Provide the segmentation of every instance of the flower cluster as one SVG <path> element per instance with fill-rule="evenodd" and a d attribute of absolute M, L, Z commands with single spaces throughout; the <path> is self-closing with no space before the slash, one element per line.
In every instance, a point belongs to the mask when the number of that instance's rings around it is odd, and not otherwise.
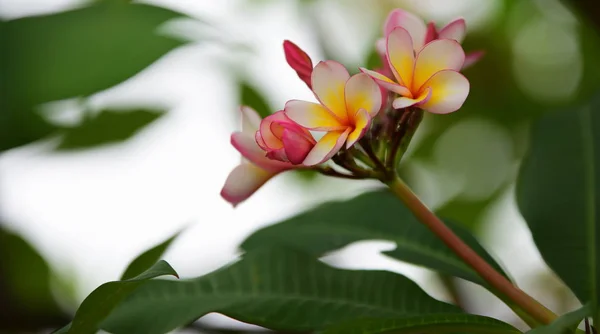
<path fill-rule="evenodd" d="M 460 44 L 465 36 L 466 25 L 463 19 L 457 19 L 438 31 L 433 23 L 426 24 L 418 17 L 399 8 L 390 13 L 384 25 L 383 37 L 375 44 L 385 66 L 374 70 L 360 68 L 360 73 L 351 76 L 343 65 L 333 60 L 320 61 L 314 68 L 311 58 L 301 49 L 288 40 L 283 43 L 286 60 L 290 66 L 315 95 L 317 102 L 289 100 L 283 109 L 263 119 L 250 107 L 241 107 L 242 131 L 231 134 L 231 143 L 243 156 L 242 162 L 230 174 L 220 194 L 234 206 L 245 200 L 271 178 L 283 171 L 300 168 L 310 168 L 332 176 L 351 178 L 374 178 L 385 179 L 396 168 L 400 158 L 422 117 L 423 111 L 439 114 L 451 113 L 461 107 L 469 92 L 469 82 L 459 71 L 474 62 L 481 56 L 481 52 L 466 56 Z M 331 160 L 331 165 L 323 165 Z"/>

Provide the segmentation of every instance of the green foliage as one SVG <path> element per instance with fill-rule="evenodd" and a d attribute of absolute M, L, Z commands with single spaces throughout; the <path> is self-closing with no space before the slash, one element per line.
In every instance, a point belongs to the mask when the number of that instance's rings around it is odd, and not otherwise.
<path fill-rule="evenodd" d="M 399 260 L 423 266 L 480 284 L 484 284 L 481 278 L 428 229 L 414 217 L 410 211 L 389 191 L 378 191 L 364 194 L 348 201 L 330 202 L 276 224 L 259 230 L 245 240 L 241 246 L 245 251 L 266 245 L 284 245 L 305 251 L 314 255 L 319 256 L 357 241 L 366 240 L 388 240 L 396 243 L 396 249 L 383 253 Z M 454 231 L 470 246 L 499 271 L 503 272 L 501 268 L 467 231 L 454 224 L 450 224 Z"/>
<path fill-rule="evenodd" d="M 482 316 L 466 314 L 432 314 L 398 319 L 375 319 L 354 321 L 329 328 L 322 333 L 325 334 L 374 334 L 393 333 L 397 334 L 412 333 L 430 334 L 447 333 L 457 333 L 486 334 L 495 333 L 499 334 L 522 333 L 510 325 L 495 319 Z"/>
<path fill-rule="evenodd" d="M 519 178 L 517 191 L 519 208 L 532 232 L 533 238 L 544 259 L 571 289 L 582 303 L 591 302 L 593 314 L 598 315 L 597 305 L 600 298 L 600 266 L 598 265 L 600 245 L 600 216 L 595 212 L 600 203 L 600 162 L 600 98 L 595 98 L 590 104 L 583 107 L 546 115 L 533 125 L 531 137 L 531 149 L 523 163 Z"/>
<path fill-rule="evenodd" d="M 583 319 L 591 315 L 591 307 L 587 305 L 583 307 L 576 310 L 563 315 L 551 323 L 551 324 L 539 327 L 527 332 L 529 334 L 555 334 L 572 333 L 577 327 Z"/>
<path fill-rule="evenodd" d="M 174 240 L 178 237 L 181 232 L 178 232 L 166 240 L 141 254 L 131 262 L 122 275 L 120 280 L 125 280 L 130 279 L 143 273 L 146 269 L 150 267 L 159 260 Z"/>
<path fill-rule="evenodd" d="M 257 89 L 248 83 L 244 81 L 239 83 L 240 97 L 240 101 L 241 105 L 249 106 L 256 110 L 259 115 L 264 118 L 270 115 L 273 111 L 266 99 Z"/>
<path fill-rule="evenodd" d="M 56 333 L 71 333 L 75 334 L 92 333 L 96 333 L 100 324 L 113 310 L 121 301 L 134 291 L 152 278 L 165 275 L 172 275 L 178 277 L 178 275 L 175 271 L 167 262 L 161 260 L 139 275 L 126 280 L 109 282 L 102 285 L 93 291 L 82 303 L 79 307 L 71 324 L 60 330 Z"/>
<path fill-rule="evenodd" d="M 263 248 L 249 251 L 238 262 L 199 278 L 177 281 L 154 280 L 139 288 L 116 309 L 103 324 L 102 328 L 114 334 L 164 333 L 189 323 L 210 312 L 217 312 L 242 321 L 278 330 L 302 331 L 320 330 L 327 326 L 360 318 L 399 318 L 424 314 L 462 313 L 459 309 L 431 298 L 414 283 L 401 275 L 380 271 L 362 271 L 334 269 L 301 252 L 280 248 Z"/>
<path fill-rule="evenodd" d="M 50 268 L 44 259 L 32 246 L 19 236 L 0 227 L 0 332 L 22 330 L 37 331 L 56 326 L 67 321 L 66 316 L 54 300 L 50 284 L 51 278 Z"/>
<path fill-rule="evenodd" d="M 131 137 L 141 129 L 154 121 L 165 113 L 153 110 L 131 110 L 127 111 L 107 110 L 103 110 L 97 115 L 84 119 L 81 125 L 70 128 L 63 128 L 61 141 L 56 150 L 65 150 L 86 149 L 101 145 L 109 144 L 123 141 Z"/>

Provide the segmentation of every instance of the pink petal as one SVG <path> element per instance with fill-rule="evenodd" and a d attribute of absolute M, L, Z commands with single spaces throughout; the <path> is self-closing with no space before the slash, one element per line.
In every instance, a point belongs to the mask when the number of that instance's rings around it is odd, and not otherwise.
<path fill-rule="evenodd" d="M 261 118 L 259 114 L 252 108 L 247 106 L 240 106 L 240 110 L 242 117 L 241 122 L 242 132 L 248 133 L 253 135 L 258 129 L 261 122 Z"/>
<path fill-rule="evenodd" d="M 378 84 L 382 87 L 388 90 L 404 96 L 410 96 L 411 94 L 409 89 L 396 83 L 387 77 L 377 72 L 363 68 L 360 68 L 360 71 L 370 76 Z"/>
<path fill-rule="evenodd" d="M 438 35 L 436 27 L 434 22 L 429 22 L 427 25 L 427 30 L 424 42 L 426 44 L 438 38 Z"/>
<path fill-rule="evenodd" d="M 284 148 L 287 158 L 292 164 L 297 165 L 302 163 L 313 147 L 314 147 L 315 143 L 308 141 L 302 134 L 285 129 L 282 139 L 283 140 Z"/>
<path fill-rule="evenodd" d="M 399 84 L 407 87 L 411 87 L 411 85 L 415 60 L 413 48 L 412 40 L 408 32 L 404 29 L 400 27 L 396 27 L 388 36 L 387 43 L 387 55 L 390 66 Z"/>
<path fill-rule="evenodd" d="M 423 86 L 431 89 L 431 98 L 420 105 L 421 108 L 432 113 L 441 114 L 445 114 L 450 113 L 459 109 L 467 98 L 469 91 L 469 81 L 461 74 L 452 70 L 443 70 L 433 75 Z"/>
<path fill-rule="evenodd" d="M 312 166 L 320 164 L 328 160 L 334 155 L 341 149 L 349 134 L 352 129 L 348 128 L 344 131 L 333 131 L 329 132 L 322 137 L 313 148 L 309 153 L 305 159 L 302 164 L 306 166 Z"/>
<path fill-rule="evenodd" d="M 271 150 L 266 153 L 266 157 L 271 160 L 274 160 L 284 162 L 289 162 L 284 148 L 282 146 L 282 148 Z"/>
<path fill-rule="evenodd" d="M 311 76 L 313 69 L 312 61 L 306 52 L 305 52 L 295 44 L 288 40 L 285 40 L 283 44 L 285 56 L 287 62 L 291 68 L 295 70 L 297 74 L 300 78 L 302 80 L 311 88 Z"/>
<path fill-rule="evenodd" d="M 254 136 L 241 132 L 236 132 L 231 135 L 231 144 L 241 153 L 243 157 L 247 159 L 254 164 L 268 171 L 277 171 L 291 167 L 290 163 L 284 163 L 279 161 L 271 160 L 266 157 L 266 152 L 261 149 L 257 143 Z"/>
<path fill-rule="evenodd" d="M 256 191 L 271 178 L 279 172 L 271 172 L 249 163 L 242 163 L 233 169 L 228 176 L 224 186 L 221 191 L 221 196 L 227 201 L 231 203 L 234 207 L 251 196 Z"/>
<path fill-rule="evenodd" d="M 394 9 L 388 16 L 384 25 L 384 36 L 388 36 L 396 27 L 401 27 L 408 31 L 414 43 L 415 50 L 420 49 L 424 44 L 425 37 L 427 28 L 423 20 L 417 16 L 401 9 Z"/>
<path fill-rule="evenodd" d="M 434 74 L 442 70 L 448 69 L 457 71 L 461 69 L 465 59 L 465 55 L 463 50 L 459 43 L 454 40 L 444 39 L 439 39 L 433 41 L 425 46 L 419 53 L 416 58 L 414 73 L 414 80 L 412 86 L 412 91 L 416 92 L 420 90 L 422 85 Z"/>
<path fill-rule="evenodd" d="M 464 19 L 460 18 L 451 22 L 439 31 L 437 38 L 442 39 L 450 39 L 455 40 L 459 43 L 462 43 L 466 34 L 466 23 Z"/>
<path fill-rule="evenodd" d="M 405 97 L 399 97 L 394 100 L 392 104 L 393 108 L 396 109 L 401 109 L 409 107 L 415 105 L 417 105 L 426 101 L 430 99 L 431 93 L 431 89 L 427 87 L 418 97 L 414 99 Z"/>
<path fill-rule="evenodd" d="M 360 73 L 353 76 L 346 82 L 345 93 L 346 108 L 349 114 L 353 116 L 357 113 L 359 109 L 365 109 L 371 117 L 376 115 L 380 110 L 382 102 L 382 98 L 380 88 L 370 76 L 364 73 Z M 349 118 L 352 120 L 353 117 Z"/>
<path fill-rule="evenodd" d="M 340 123 L 340 121 L 328 110 L 321 105 L 315 103 L 297 100 L 291 100 L 286 103 L 285 108 L 285 112 L 288 117 L 299 125 L 308 129 L 324 131 L 339 130 L 344 129 L 346 126 Z"/>
<path fill-rule="evenodd" d="M 259 130 L 262 138 L 262 141 L 267 148 L 272 149 L 278 149 L 283 147 L 283 144 L 280 138 L 283 131 L 281 128 L 281 133 L 278 135 L 275 134 L 273 130 L 277 131 L 274 126 L 278 121 L 287 120 L 286 114 L 282 111 L 279 111 L 264 118 L 260 124 Z M 256 141 L 260 144 L 259 140 Z"/>
<path fill-rule="evenodd" d="M 471 66 L 477 62 L 482 58 L 485 53 L 485 51 L 476 51 L 470 53 L 466 55 L 464 64 L 463 65 L 462 70 L 463 70 Z"/>
<path fill-rule="evenodd" d="M 351 147 L 359 140 L 360 140 L 369 129 L 371 122 L 371 115 L 364 109 L 359 109 L 355 115 L 353 116 L 354 120 L 354 129 L 351 133 L 350 132 L 346 141 L 346 149 Z"/>
<path fill-rule="evenodd" d="M 344 95 L 344 87 L 346 82 L 350 77 L 349 73 L 343 65 L 335 61 L 328 60 L 319 62 L 312 73 L 312 88 L 318 100 L 326 107 L 342 122 L 347 119 L 347 113 L 345 108 Z"/>

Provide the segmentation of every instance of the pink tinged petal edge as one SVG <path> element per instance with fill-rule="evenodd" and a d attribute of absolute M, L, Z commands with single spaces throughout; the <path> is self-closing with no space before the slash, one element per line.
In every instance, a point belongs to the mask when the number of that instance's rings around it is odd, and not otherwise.
<path fill-rule="evenodd" d="M 449 23 L 439 31 L 437 38 L 442 39 L 450 39 L 455 40 L 459 43 L 462 43 L 466 35 L 466 23 L 463 18 L 459 18 Z"/>
<path fill-rule="evenodd" d="M 292 164 L 297 165 L 302 163 L 315 144 L 309 141 L 299 133 L 293 132 L 286 129 L 284 132 L 282 139 L 284 146 L 285 153 L 288 159 Z"/>
<path fill-rule="evenodd" d="M 414 99 L 405 97 L 399 97 L 394 100 L 392 104 L 393 108 L 396 109 L 401 109 L 409 107 L 414 105 L 418 105 L 425 102 L 430 99 L 431 95 L 431 89 L 427 88 L 418 97 Z"/>
<path fill-rule="evenodd" d="M 425 38 L 424 43 L 426 44 L 438 38 L 438 35 L 436 27 L 434 22 L 429 22 L 427 25 L 427 29 Z"/>
<path fill-rule="evenodd" d="M 344 101 L 344 89 L 346 81 L 350 78 L 350 76 L 346 68 L 338 62 L 330 60 L 322 61 L 317 64 L 312 73 L 312 88 L 316 98 L 342 122 L 347 119 L 347 114 Z"/>
<path fill-rule="evenodd" d="M 241 117 L 242 115 L 241 122 L 242 132 L 248 133 L 253 135 L 259 128 L 261 122 L 261 118 L 259 114 L 252 108 L 247 106 L 240 106 Z"/>
<path fill-rule="evenodd" d="M 442 70 L 448 69 L 457 71 L 461 69 L 465 60 L 465 54 L 460 44 L 454 40 L 444 39 L 439 39 L 431 42 L 424 47 L 418 54 L 416 58 L 414 72 L 414 80 L 412 86 L 412 92 L 418 92 L 426 81 L 434 74 Z"/>
<path fill-rule="evenodd" d="M 266 170 L 273 172 L 291 168 L 291 164 L 269 159 L 266 157 L 266 153 L 259 146 L 256 141 L 254 136 L 241 132 L 236 132 L 231 135 L 231 144 L 241 153 L 243 157 L 247 159 L 254 164 Z"/>
<path fill-rule="evenodd" d="M 364 73 L 360 73 L 353 76 L 346 82 L 345 93 L 345 97 L 346 109 L 349 115 L 353 115 L 349 119 L 353 119 L 355 114 L 357 114 L 360 109 L 364 109 L 368 112 L 370 116 L 375 116 L 379 111 L 381 109 L 382 99 L 380 88 L 370 76 Z"/>
<path fill-rule="evenodd" d="M 227 201 L 231 203 L 234 207 L 248 198 L 270 179 L 278 173 L 265 170 L 259 167 L 249 163 L 242 163 L 233 169 L 228 176 L 220 194 Z"/>
<path fill-rule="evenodd" d="M 346 141 L 346 148 L 350 148 L 359 140 L 360 140 L 369 129 L 372 119 L 367 110 L 363 109 L 359 109 L 354 116 L 355 124 L 354 130 L 351 133 L 350 132 Z"/>
<path fill-rule="evenodd" d="M 462 106 L 468 95 L 470 87 L 469 82 L 463 75 L 458 72 L 450 70 L 443 70 L 432 76 L 431 79 L 426 82 L 424 86 L 431 88 L 431 98 L 427 101 L 421 104 L 421 108 L 429 112 L 439 114 L 445 114 L 453 112 L 457 110 Z"/>
<path fill-rule="evenodd" d="M 411 87 L 411 85 L 415 60 L 413 49 L 413 43 L 409 34 L 406 30 L 400 27 L 396 27 L 389 35 L 387 41 L 387 56 L 389 64 L 399 84 L 407 87 Z"/>
<path fill-rule="evenodd" d="M 309 153 L 305 159 L 302 164 L 306 166 L 312 166 L 320 164 L 328 160 L 334 155 L 341 149 L 349 134 L 352 129 L 348 128 L 344 131 L 333 131 L 329 132 L 322 137 L 313 148 Z"/>
<path fill-rule="evenodd" d="M 486 51 L 474 51 L 466 55 L 464 64 L 463 65 L 462 70 L 463 70 L 471 66 L 476 63 L 484 56 L 485 52 Z"/>
<path fill-rule="evenodd" d="M 414 43 L 415 50 L 420 49 L 424 44 L 427 28 L 423 20 L 419 17 L 409 12 L 400 9 L 396 9 L 391 11 L 384 24 L 384 36 L 386 37 L 397 27 L 402 27 L 409 33 Z"/>
<path fill-rule="evenodd" d="M 360 68 L 360 71 L 370 76 L 378 84 L 382 87 L 388 90 L 396 93 L 403 96 L 411 96 L 411 93 L 409 89 L 405 87 L 400 85 L 389 78 L 377 72 L 363 68 Z"/>
<path fill-rule="evenodd" d="M 260 124 L 259 130 L 262 138 L 264 145 L 270 149 L 278 149 L 284 147 L 281 141 L 274 133 L 272 125 L 278 121 L 287 120 L 286 114 L 282 111 L 279 111 L 264 118 Z M 257 140 L 259 147 L 261 143 Z"/>
<path fill-rule="evenodd" d="M 328 131 L 345 129 L 346 125 L 341 124 L 337 118 L 328 110 L 320 104 L 297 100 L 289 100 L 285 106 L 285 112 L 287 117 L 301 126 L 311 130 Z"/>

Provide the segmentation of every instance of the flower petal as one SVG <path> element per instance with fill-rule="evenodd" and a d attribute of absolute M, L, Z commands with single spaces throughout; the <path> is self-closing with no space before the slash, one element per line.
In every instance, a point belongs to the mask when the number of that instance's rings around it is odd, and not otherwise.
<path fill-rule="evenodd" d="M 423 46 L 427 29 L 427 28 L 423 20 L 417 16 L 401 9 L 394 9 L 388 16 L 384 25 L 384 36 L 388 36 L 396 27 L 402 27 L 409 33 L 413 41 L 415 50 L 419 49 Z"/>
<path fill-rule="evenodd" d="M 285 40 L 283 44 L 285 56 L 287 62 L 291 68 L 295 70 L 301 80 L 307 84 L 310 89 L 311 87 L 311 76 L 313 69 L 312 62 L 309 56 L 300 48 L 295 44 L 288 40 Z"/>
<path fill-rule="evenodd" d="M 369 128 L 371 123 L 371 117 L 368 112 L 364 109 L 359 109 L 353 117 L 355 125 L 353 131 L 349 133 L 348 137 L 346 141 L 346 148 L 352 147 L 358 140 L 362 138 Z"/>
<path fill-rule="evenodd" d="M 230 173 L 221 191 L 221 196 L 227 201 L 231 203 L 234 207 L 249 197 L 271 178 L 277 174 L 263 169 L 250 163 L 242 163 L 233 169 Z"/>
<path fill-rule="evenodd" d="M 438 39 L 451 39 L 455 40 L 459 43 L 462 43 L 466 34 L 466 23 L 464 19 L 460 18 L 449 23 L 438 32 Z"/>
<path fill-rule="evenodd" d="M 382 87 L 388 90 L 396 93 L 403 96 L 411 96 L 411 93 L 409 89 L 405 87 L 400 85 L 387 77 L 375 71 L 369 70 L 364 68 L 360 68 L 360 71 L 370 76 L 378 84 Z"/>
<path fill-rule="evenodd" d="M 429 22 L 427 25 L 427 29 L 424 42 L 426 44 L 436 39 L 438 39 L 438 33 L 434 22 Z"/>
<path fill-rule="evenodd" d="M 334 155 L 341 149 L 349 134 L 352 129 L 348 128 L 344 131 L 333 131 L 329 132 L 322 137 L 313 148 L 309 153 L 305 159 L 302 164 L 306 166 L 312 166 L 320 164 L 328 160 Z"/>
<path fill-rule="evenodd" d="M 260 148 L 255 139 L 255 137 L 249 134 L 241 132 L 236 132 L 231 135 L 231 144 L 241 153 L 243 157 L 247 159 L 254 164 L 266 170 L 273 171 L 277 171 L 291 167 L 290 163 L 285 163 L 278 161 L 268 159 L 265 152 Z"/>
<path fill-rule="evenodd" d="M 443 70 L 433 75 L 423 86 L 431 89 L 431 98 L 420 105 L 421 108 L 432 113 L 441 114 L 446 114 L 457 110 L 461 107 L 469 93 L 469 81 L 461 74 L 452 70 Z"/>
<path fill-rule="evenodd" d="M 399 84 L 407 87 L 411 87 L 415 59 L 411 37 L 405 29 L 399 27 L 394 29 L 388 37 L 387 42 L 387 56 L 389 64 Z"/>
<path fill-rule="evenodd" d="M 300 133 L 292 131 L 285 129 L 283 135 L 282 140 L 284 145 L 284 149 L 288 160 L 294 165 L 301 164 L 304 160 L 315 144 L 307 139 Z"/>
<path fill-rule="evenodd" d="M 242 132 L 248 133 L 253 135 L 259 128 L 261 122 L 261 118 L 259 114 L 252 108 L 247 106 L 240 106 L 240 110 L 242 117 L 241 122 Z"/>
<path fill-rule="evenodd" d="M 364 73 L 360 73 L 353 76 L 346 82 L 345 93 L 345 101 L 348 114 L 351 115 L 350 120 L 352 121 L 359 109 L 364 109 L 368 112 L 370 116 L 375 116 L 380 110 L 382 102 L 382 97 L 380 88 L 370 76 Z"/>
<path fill-rule="evenodd" d="M 315 103 L 297 100 L 291 100 L 286 103 L 285 108 L 285 113 L 291 120 L 308 129 L 325 131 L 338 130 L 344 129 L 346 126 L 340 123 L 340 122 L 331 112 L 321 105 Z"/>
<path fill-rule="evenodd" d="M 283 144 L 280 138 L 284 129 L 279 126 L 277 126 L 277 122 L 287 120 L 287 118 L 284 111 L 279 111 L 266 117 L 261 121 L 259 129 L 262 141 L 257 138 L 258 145 L 265 149 L 278 149 L 283 147 Z"/>
<path fill-rule="evenodd" d="M 347 119 L 347 113 L 345 108 L 344 95 L 344 87 L 346 82 L 350 77 L 349 73 L 343 65 L 335 61 L 328 60 L 319 62 L 312 72 L 312 88 L 318 100 L 336 116 L 342 122 Z"/>
<path fill-rule="evenodd" d="M 422 92 L 418 97 L 414 99 L 405 97 L 399 97 L 394 100 L 392 104 L 393 108 L 396 109 L 401 109 L 425 102 L 431 97 L 431 90 L 432 89 L 428 88 Z"/>
<path fill-rule="evenodd" d="M 434 74 L 439 71 L 448 69 L 457 71 L 461 69 L 465 59 L 465 55 L 463 50 L 459 43 L 454 40 L 444 39 L 439 39 L 431 42 L 424 47 L 419 53 L 416 58 L 414 73 L 414 80 L 412 84 L 412 91 L 417 92 L 421 89 L 422 85 Z"/>
<path fill-rule="evenodd" d="M 485 53 L 485 51 L 476 51 L 470 53 L 466 55 L 465 60 L 465 61 L 462 68 L 463 70 L 471 66 L 477 62 L 482 58 Z"/>

